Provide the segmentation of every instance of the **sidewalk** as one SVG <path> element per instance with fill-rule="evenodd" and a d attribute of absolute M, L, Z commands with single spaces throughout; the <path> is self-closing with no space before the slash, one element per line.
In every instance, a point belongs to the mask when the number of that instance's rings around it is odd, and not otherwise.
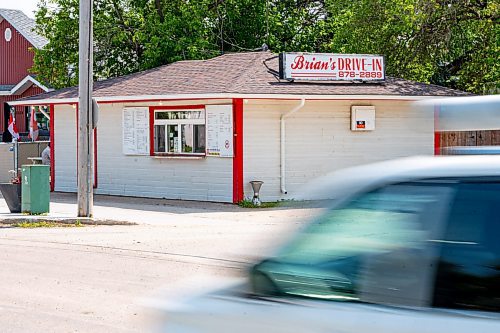
<path fill-rule="evenodd" d="M 68 193 L 52 192 L 50 200 L 50 213 L 45 215 L 33 216 L 20 213 L 18 214 L 10 212 L 2 196 L 0 194 L 0 223 L 13 223 L 21 221 L 34 220 L 40 220 L 67 223 L 75 223 L 77 220 L 83 223 L 100 224 L 155 224 L 164 222 L 168 215 L 214 212 L 223 211 L 235 211 L 242 210 L 239 206 L 228 204 L 208 203 L 170 200 L 139 198 L 123 197 L 99 195 L 94 195 L 94 219 L 77 218 L 77 198 L 75 193 Z"/>
<path fill-rule="evenodd" d="M 264 222 L 274 220 L 286 210 L 294 216 L 293 211 L 298 210 L 299 215 L 308 214 L 306 211 L 302 211 L 304 207 L 261 209 L 242 208 L 233 204 L 191 201 L 142 198 L 99 195 L 94 195 L 94 219 L 77 218 L 77 199 L 75 193 L 68 193 L 52 192 L 50 200 L 50 213 L 46 215 L 34 216 L 23 214 L 11 214 L 3 198 L 0 194 L 0 223 L 9 224 L 24 221 L 40 220 L 67 223 L 74 223 L 78 221 L 85 224 L 136 224 L 155 225 L 184 222 L 190 223 L 196 218 L 221 221 L 225 220 L 233 222 L 258 220 Z"/>

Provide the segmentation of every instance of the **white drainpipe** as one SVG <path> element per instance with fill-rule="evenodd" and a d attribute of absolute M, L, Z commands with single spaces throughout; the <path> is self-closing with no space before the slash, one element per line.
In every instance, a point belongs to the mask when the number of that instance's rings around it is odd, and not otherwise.
<path fill-rule="evenodd" d="M 287 194 L 286 185 L 286 164 L 285 151 L 286 143 L 285 122 L 285 118 L 286 118 L 303 108 L 305 104 L 305 100 L 306 99 L 302 98 L 299 104 L 286 114 L 282 114 L 280 118 L 281 139 L 280 142 L 280 170 L 281 180 L 280 178 L 281 186 L 281 193 Z"/>

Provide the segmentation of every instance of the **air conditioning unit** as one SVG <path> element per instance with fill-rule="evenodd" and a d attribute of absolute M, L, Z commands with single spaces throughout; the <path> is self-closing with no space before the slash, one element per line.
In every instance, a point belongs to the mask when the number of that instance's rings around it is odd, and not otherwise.
<path fill-rule="evenodd" d="M 351 106 L 351 131 L 371 131 L 375 130 L 375 106 Z"/>

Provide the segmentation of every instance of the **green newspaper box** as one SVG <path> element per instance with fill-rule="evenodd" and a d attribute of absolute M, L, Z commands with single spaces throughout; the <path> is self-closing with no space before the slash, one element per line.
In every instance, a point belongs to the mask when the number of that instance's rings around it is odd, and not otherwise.
<path fill-rule="evenodd" d="M 50 196 L 49 175 L 49 166 L 45 165 L 22 165 L 22 188 L 21 209 L 23 213 L 36 214 L 49 213 Z"/>

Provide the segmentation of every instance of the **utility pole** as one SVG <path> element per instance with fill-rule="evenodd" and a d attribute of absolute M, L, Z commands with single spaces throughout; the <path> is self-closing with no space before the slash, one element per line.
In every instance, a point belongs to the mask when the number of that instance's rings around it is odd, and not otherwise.
<path fill-rule="evenodd" d="M 79 9 L 79 93 L 78 116 L 78 157 L 77 178 L 78 194 L 77 198 L 78 202 L 78 217 L 92 217 L 93 213 L 93 142 L 92 96 L 93 74 L 93 39 L 92 16 L 92 4 L 93 0 L 80 0 Z"/>

